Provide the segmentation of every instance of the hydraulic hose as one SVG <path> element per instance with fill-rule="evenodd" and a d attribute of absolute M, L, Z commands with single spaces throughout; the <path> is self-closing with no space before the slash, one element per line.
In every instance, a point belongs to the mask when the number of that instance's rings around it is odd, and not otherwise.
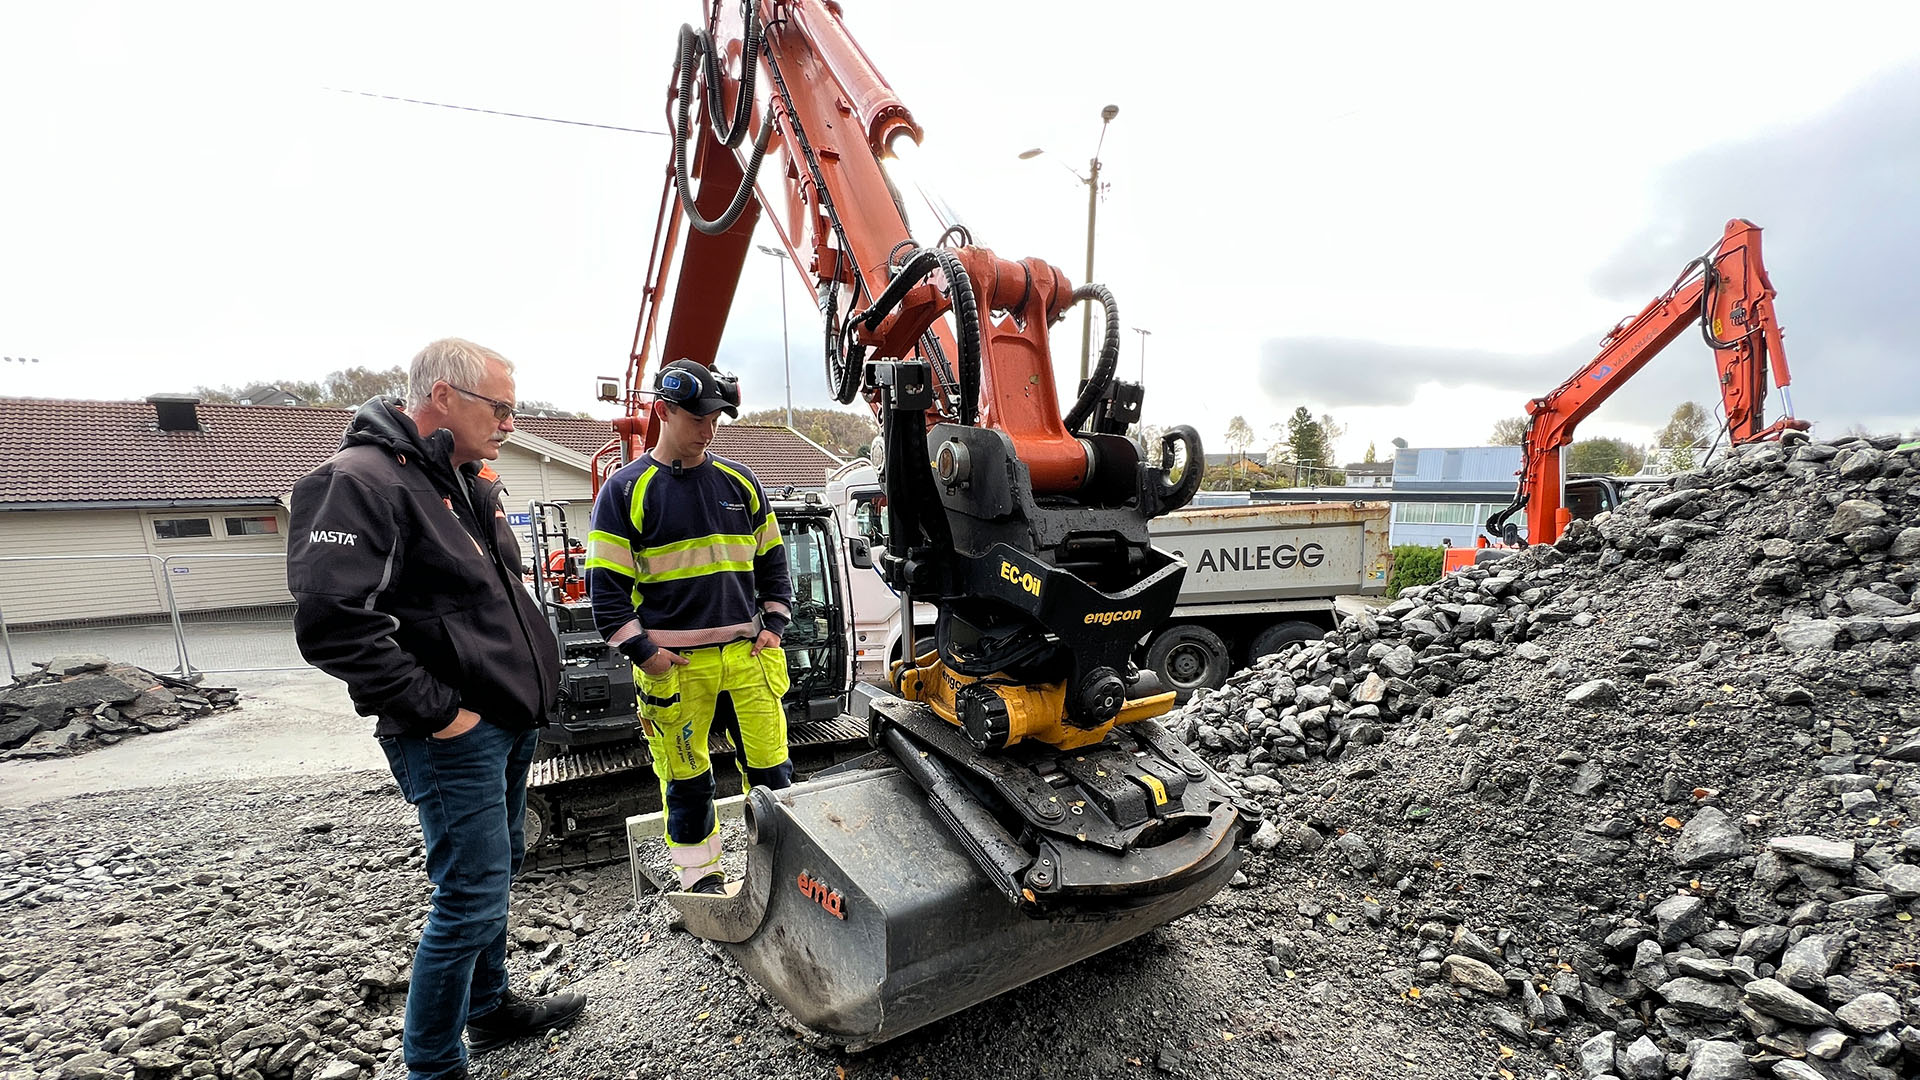
<path fill-rule="evenodd" d="M 823 353 L 829 392 L 839 404 L 850 404 L 857 394 L 860 368 L 857 364 L 848 362 L 846 350 L 841 336 L 843 328 L 838 321 L 838 283 L 829 280 L 820 291 L 820 300 L 825 330 L 825 339 Z"/>
<path fill-rule="evenodd" d="M 977 299 L 968 274 L 958 256 L 951 249 L 941 247 L 933 249 L 941 268 L 946 274 L 951 307 L 955 320 L 959 357 L 958 381 L 959 385 L 958 419 L 961 424 L 971 426 L 977 423 L 982 368 L 980 322 Z"/>
<path fill-rule="evenodd" d="M 1098 362 L 1092 375 L 1064 420 L 1068 432 L 1076 432 L 1107 393 L 1116 371 L 1120 348 L 1120 321 L 1116 303 L 1110 291 L 1102 285 L 1088 283 L 1076 288 L 1072 295 L 1074 302 L 1099 301 L 1105 313 L 1105 332 Z"/>
<path fill-rule="evenodd" d="M 688 25 L 682 24 L 679 45 L 680 80 L 677 97 L 677 120 L 673 134 L 675 182 L 682 207 L 693 227 L 704 235 L 718 235 L 725 232 L 735 224 L 752 198 L 755 181 L 773 131 L 775 114 L 772 102 L 756 139 L 740 185 L 726 210 L 713 220 L 705 219 L 697 209 L 689 175 L 688 142 L 690 137 L 695 53 L 702 50 L 711 51 L 704 43 L 704 39 Z M 741 101 L 749 106 L 751 101 L 743 86 Z M 709 92 L 713 92 L 713 80 L 709 77 Z M 742 124 L 737 131 L 728 134 L 745 133 Z"/>
<path fill-rule="evenodd" d="M 1528 541 L 1519 535 L 1517 526 L 1508 525 L 1508 520 L 1526 506 L 1528 500 L 1525 494 L 1517 494 L 1513 502 L 1490 517 L 1485 524 L 1486 532 L 1497 540 L 1518 547 L 1528 547 Z"/>
<path fill-rule="evenodd" d="M 1163 474 L 1176 465 L 1176 444 L 1186 447 L 1187 459 L 1181 481 L 1169 487 L 1163 486 L 1153 493 L 1161 506 L 1156 513 L 1167 513 L 1187 505 L 1199 489 L 1204 477 L 1205 455 L 1198 432 L 1189 425 L 1177 425 L 1161 435 L 1159 468 Z"/>
<path fill-rule="evenodd" d="M 761 47 L 762 35 L 753 0 L 743 0 L 743 53 L 741 82 L 733 115 L 723 121 L 723 74 L 719 69 L 719 59 L 709 37 L 701 33 L 699 51 L 704 55 L 709 116 L 716 125 L 716 135 L 728 149 L 735 149 L 744 138 L 751 115 L 751 105 L 756 87 L 758 55 Z"/>
<path fill-rule="evenodd" d="M 873 303 L 848 319 L 840 334 L 842 340 L 828 348 L 846 359 L 837 365 L 829 355 L 830 380 L 838 371 L 842 378 L 862 365 L 867 349 L 855 339 L 859 327 L 874 328 L 903 301 L 908 292 L 937 269 L 946 275 L 950 305 L 955 318 L 956 336 L 960 350 L 958 379 L 960 391 L 957 420 L 966 425 L 976 424 L 981 370 L 981 344 L 977 298 L 963 263 L 952 250 L 941 248 L 920 248 L 911 252 Z M 851 400 L 850 396 L 840 399 L 844 403 Z"/>

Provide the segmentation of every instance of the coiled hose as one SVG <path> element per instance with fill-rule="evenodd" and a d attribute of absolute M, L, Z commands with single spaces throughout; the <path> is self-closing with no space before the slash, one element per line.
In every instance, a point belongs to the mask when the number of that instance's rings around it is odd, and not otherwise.
<path fill-rule="evenodd" d="M 1078 431 L 1101 399 L 1105 397 L 1115 374 L 1120 350 L 1120 320 L 1113 295 L 1105 286 L 1089 283 L 1076 288 L 1072 295 L 1074 302 L 1097 300 L 1105 311 L 1105 334 L 1095 370 L 1063 422 L 1070 433 Z"/>
<path fill-rule="evenodd" d="M 980 319 L 976 295 L 965 267 L 952 249 L 937 246 L 933 251 L 947 278 L 949 298 L 955 321 L 959 358 L 958 380 L 959 386 L 958 419 L 961 424 L 971 426 L 977 423 L 982 369 Z"/>
<path fill-rule="evenodd" d="M 1185 446 L 1187 459 L 1179 483 L 1169 486 L 1163 484 L 1155 493 L 1160 504 L 1159 513 L 1171 512 L 1187 505 L 1198 491 L 1204 477 L 1205 455 L 1198 432 L 1189 425 L 1176 425 L 1161 435 L 1159 469 L 1162 474 L 1171 472 L 1177 462 L 1175 446 Z"/>
<path fill-rule="evenodd" d="M 977 298 L 964 265 L 952 250 L 944 248 L 919 248 L 910 253 L 878 297 L 863 311 L 848 318 L 837 342 L 829 342 L 828 373 L 831 387 L 846 394 L 836 398 L 843 403 L 851 402 L 853 378 L 863 364 L 867 348 L 856 340 L 856 331 L 861 327 L 874 328 L 899 305 L 909 291 L 937 269 L 946 275 L 951 309 L 954 315 L 960 352 L 958 378 L 960 393 L 957 418 L 961 424 L 976 424 L 981 376 L 981 342 Z"/>
<path fill-rule="evenodd" d="M 704 235 L 720 235 L 735 224 L 752 198 L 755 181 L 773 131 L 775 112 L 771 100 L 740 185 L 727 208 L 716 219 L 708 220 L 698 212 L 691 187 L 687 146 L 691 133 L 691 110 L 696 53 L 704 53 L 708 57 L 710 110 L 717 112 L 712 103 L 718 101 L 711 49 L 704 36 L 683 23 L 679 41 L 679 62 L 680 78 L 677 97 L 677 120 L 673 134 L 675 182 L 682 207 L 693 227 Z M 736 114 L 750 110 L 753 65 L 749 62 Z M 736 141 L 745 131 L 745 124 L 730 124 L 726 135 Z M 750 42 L 747 54 L 750 60 L 757 55 L 757 42 Z"/>
<path fill-rule="evenodd" d="M 716 134 L 726 148 L 735 149 L 744 138 L 750 118 L 757 77 L 757 63 L 763 37 L 753 0 L 743 0 L 743 53 L 741 82 L 733 115 L 725 120 L 725 126 L 716 128 Z M 703 33 L 700 52 L 704 55 L 709 116 L 720 119 L 723 109 L 723 74 L 719 69 L 719 57 Z"/>

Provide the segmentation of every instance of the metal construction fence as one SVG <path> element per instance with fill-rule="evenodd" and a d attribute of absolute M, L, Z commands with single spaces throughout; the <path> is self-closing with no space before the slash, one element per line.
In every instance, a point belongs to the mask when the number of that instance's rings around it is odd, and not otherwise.
<path fill-rule="evenodd" d="M 285 553 L 252 553 L 0 556 L 0 648 L 10 680 L 55 656 L 92 652 L 161 673 L 184 677 L 203 672 L 285 671 L 306 669 L 292 635 L 292 600 L 285 590 Z M 100 614 L 96 602 L 82 618 L 50 617 L 50 590 L 86 590 L 94 580 L 142 584 L 150 575 L 153 590 L 130 589 L 123 614 Z M 32 619 L 20 619 L 18 612 L 31 612 Z"/>

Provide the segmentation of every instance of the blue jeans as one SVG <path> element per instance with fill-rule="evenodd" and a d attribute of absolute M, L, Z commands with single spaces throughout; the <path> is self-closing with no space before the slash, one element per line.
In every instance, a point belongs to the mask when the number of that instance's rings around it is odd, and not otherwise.
<path fill-rule="evenodd" d="M 379 740 L 403 796 L 416 808 L 424 836 L 427 876 L 436 885 L 413 964 L 404 1022 L 403 1051 L 411 1080 L 438 1080 L 463 1068 L 467 1057 L 462 1037 L 468 1018 L 491 1011 L 507 989 L 506 950 L 510 882 L 522 865 L 527 775 L 537 740 L 536 731 L 512 733 L 483 721 L 453 739 L 383 737 Z"/>

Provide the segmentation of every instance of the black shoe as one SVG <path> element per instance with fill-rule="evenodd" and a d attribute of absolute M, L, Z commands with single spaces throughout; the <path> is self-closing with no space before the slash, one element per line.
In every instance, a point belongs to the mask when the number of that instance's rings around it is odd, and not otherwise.
<path fill-rule="evenodd" d="M 723 873 L 713 872 L 703 877 L 694 884 L 682 891 L 699 894 L 716 895 L 724 895 L 726 891 L 727 881 Z"/>
<path fill-rule="evenodd" d="M 474 1053 L 484 1052 L 510 1042 L 571 1024 L 583 1010 L 587 1000 L 584 994 L 574 991 L 563 991 L 549 996 L 524 1002 L 510 993 L 504 994 L 494 1009 L 467 1022 L 468 1049 Z"/>

